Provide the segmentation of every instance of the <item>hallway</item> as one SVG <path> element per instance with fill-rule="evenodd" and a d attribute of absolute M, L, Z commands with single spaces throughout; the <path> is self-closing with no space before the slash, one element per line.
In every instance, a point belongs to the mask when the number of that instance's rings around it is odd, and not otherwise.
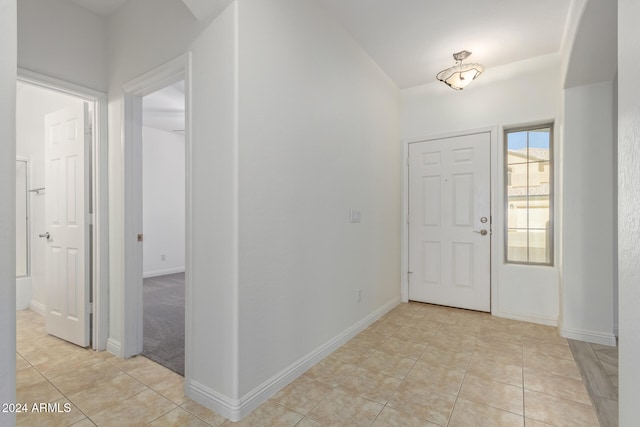
<path fill-rule="evenodd" d="M 58 425 L 65 426 L 187 425 L 202 426 L 238 425 L 242 426 L 273 425 L 307 426 L 328 425 L 476 426 L 479 419 L 487 420 L 485 425 L 511 426 L 536 425 L 601 425 L 567 341 L 557 335 L 555 328 L 492 317 L 488 314 L 415 303 L 400 305 L 282 390 L 239 423 L 232 423 L 184 396 L 182 377 L 143 357 L 121 360 L 106 352 L 97 353 L 74 346 L 45 334 L 43 318 L 32 311 L 17 311 L 18 333 L 17 354 L 18 402 L 70 403 L 71 412 L 18 414 L 18 426 Z"/>

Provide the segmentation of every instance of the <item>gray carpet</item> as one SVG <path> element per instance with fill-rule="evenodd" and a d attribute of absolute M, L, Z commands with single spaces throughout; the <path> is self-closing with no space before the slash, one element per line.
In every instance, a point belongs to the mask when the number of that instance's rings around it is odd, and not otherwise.
<path fill-rule="evenodd" d="M 143 301 L 144 305 L 143 326 L 143 355 L 148 358 L 162 365 L 183 376 L 184 372 L 185 290 L 185 277 L 183 272 L 169 275 L 143 279 Z"/>

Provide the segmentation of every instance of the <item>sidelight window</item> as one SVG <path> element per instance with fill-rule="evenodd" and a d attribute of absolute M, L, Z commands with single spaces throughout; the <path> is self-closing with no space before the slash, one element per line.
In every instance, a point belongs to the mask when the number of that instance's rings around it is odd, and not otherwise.
<path fill-rule="evenodd" d="M 505 254 L 506 262 L 515 263 L 553 265 L 553 124 L 539 126 L 505 130 L 505 216 L 506 229 Z"/>

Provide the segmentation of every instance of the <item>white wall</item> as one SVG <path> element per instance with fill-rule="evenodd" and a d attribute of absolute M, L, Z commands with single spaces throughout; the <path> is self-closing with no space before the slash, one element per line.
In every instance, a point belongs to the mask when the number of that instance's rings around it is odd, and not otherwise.
<path fill-rule="evenodd" d="M 562 230 L 563 238 L 561 252 L 561 334 L 567 337 L 613 345 L 617 314 L 615 297 L 617 284 L 616 259 L 616 162 L 615 123 L 617 119 L 615 94 L 617 90 L 615 57 L 617 49 L 616 25 L 618 4 L 615 0 L 585 1 L 582 15 L 576 26 L 574 35 L 564 52 L 567 68 L 563 88 L 563 146 L 561 154 L 562 196 Z"/>
<path fill-rule="evenodd" d="M 573 6 L 584 4 L 581 16 L 568 52 L 566 72 L 563 76 L 563 87 L 580 86 L 596 82 L 609 81 L 613 79 L 617 69 L 616 56 L 617 58 L 616 44 L 617 0 L 573 0 Z"/>
<path fill-rule="evenodd" d="M 498 182 L 493 184 L 496 191 L 496 214 L 493 227 L 493 243 L 497 245 L 497 288 L 492 299 L 492 311 L 495 315 L 555 325 L 559 314 L 559 283 L 557 267 L 527 266 L 504 263 L 503 160 L 503 127 L 523 125 L 551 121 L 558 118 L 560 110 L 560 59 L 558 55 L 551 55 L 489 69 L 464 91 L 455 91 L 439 82 L 402 90 L 403 135 L 407 141 L 417 140 L 423 137 L 490 126 L 498 126 L 498 151 L 497 156 Z M 558 128 L 555 130 L 555 152 L 558 150 Z M 557 181 L 555 188 L 557 195 L 558 185 Z"/>
<path fill-rule="evenodd" d="M 29 187 L 28 186 L 28 162 L 23 159 L 18 159 L 15 164 L 16 168 L 15 180 L 16 180 L 16 264 L 16 277 L 26 276 L 28 273 L 28 223 L 27 223 L 29 215 L 27 208 L 27 199 Z"/>
<path fill-rule="evenodd" d="M 613 178 L 612 182 L 613 188 L 613 202 L 614 206 L 613 217 L 613 228 L 614 232 L 613 241 L 614 256 L 613 263 L 614 282 L 613 291 L 613 317 L 614 333 L 616 337 L 619 337 L 619 274 L 618 265 L 619 261 L 618 254 L 618 190 L 618 98 L 619 88 L 617 71 L 616 76 L 613 82 L 613 89 L 614 95 L 613 104 L 614 124 L 613 122 L 614 139 L 613 146 L 614 150 L 613 157 Z"/>
<path fill-rule="evenodd" d="M 260 385 L 383 307 L 390 308 L 399 301 L 400 194 L 399 91 L 336 21 L 313 1 L 287 0 L 248 0 L 239 2 L 240 54 L 239 166 L 240 176 L 240 371 L 239 396 L 258 391 Z M 362 223 L 349 223 L 350 208 L 361 210 Z M 357 289 L 362 290 L 362 302 L 357 301 Z"/>
<path fill-rule="evenodd" d="M 33 71 L 100 91 L 105 92 L 107 88 L 106 37 L 106 27 L 104 19 L 69 1 L 53 0 L 19 0 L 18 5 L 18 35 L 19 39 L 18 66 Z"/>
<path fill-rule="evenodd" d="M 16 0 L 0 0 L 0 72 L 0 152 L 0 200 L 15 200 L 15 113 L 17 50 Z M 16 302 L 15 259 L 15 203 L 0 203 L 0 402 L 5 403 L 16 402 L 16 359 L 15 306 Z M 0 425 L 15 426 L 15 413 L 0 411 Z"/>
<path fill-rule="evenodd" d="M 231 4 L 193 44 L 192 103 L 193 136 L 191 161 L 192 165 L 192 221 L 193 237 L 191 249 L 192 281 L 192 349 L 186 354 L 190 359 L 193 380 L 189 381 L 190 396 L 197 398 L 195 390 L 206 391 L 209 398 L 212 394 L 227 407 L 236 404 L 238 368 L 238 295 L 237 191 L 237 169 L 237 66 L 236 62 L 237 42 L 237 3 Z"/>
<path fill-rule="evenodd" d="M 72 97 L 26 84 L 20 83 L 17 95 L 16 110 L 16 137 L 17 155 L 29 159 L 30 175 L 29 180 L 31 189 L 46 187 L 45 178 L 45 132 L 44 119 L 46 114 L 67 108 L 84 101 Z M 31 288 L 30 303 L 31 307 L 43 315 L 46 304 L 46 240 L 37 235 L 46 232 L 45 217 L 45 194 L 29 193 L 30 211 L 30 222 Z M 19 285 L 27 285 L 26 280 Z"/>
<path fill-rule="evenodd" d="M 640 15 L 640 3 L 635 0 L 619 0 L 618 5 L 618 81 L 620 89 L 618 93 L 618 227 L 619 281 L 619 369 L 620 373 L 619 386 L 619 426 L 634 426 L 640 418 L 640 406 L 638 400 L 640 393 L 640 371 L 637 366 L 640 355 L 640 277 L 640 218 L 640 104 L 638 96 L 640 92 L 640 60 L 636 53 L 640 51 L 640 30 L 636 18 Z"/>
<path fill-rule="evenodd" d="M 185 141 L 183 135 L 143 126 L 143 230 L 144 234 L 143 265 L 144 278 L 185 271 Z"/>
<path fill-rule="evenodd" d="M 108 72 L 109 90 L 108 94 L 109 136 L 109 168 L 108 172 L 109 186 L 109 262 L 110 292 L 109 339 L 112 343 L 120 343 L 124 326 L 122 322 L 123 318 L 124 255 L 123 178 L 123 148 L 121 144 L 121 135 L 123 107 L 121 86 L 128 81 L 161 65 L 187 51 L 190 43 L 200 30 L 195 19 L 180 1 L 166 0 L 145 0 L 126 3 L 111 16 L 107 22 L 108 46 Z M 154 11 L 154 19 L 147 19 L 150 10 Z"/>
<path fill-rule="evenodd" d="M 212 22 L 198 22 L 180 0 L 137 0 L 128 2 L 108 20 L 109 140 L 110 294 L 110 327 L 109 348 L 115 352 L 123 337 L 124 242 L 123 191 L 123 149 L 121 137 L 123 100 L 121 87 L 125 83 L 191 50 L 193 54 L 192 81 L 193 144 L 191 157 L 193 202 L 191 222 L 193 228 L 191 289 L 187 291 L 187 304 L 191 304 L 191 312 L 188 318 L 191 335 L 187 337 L 185 385 L 190 396 L 203 402 L 202 393 L 228 403 L 237 395 L 237 306 L 236 297 L 237 291 L 236 162 L 236 118 L 235 113 L 236 83 L 235 54 L 236 10 L 234 4 Z"/>
<path fill-rule="evenodd" d="M 29 307 L 31 300 L 31 279 L 29 269 L 29 245 L 28 241 L 29 231 L 28 223 L 29 219 L 28 202 L 29 195 L 28 190 L 28 162 L 24 159 L 16 160 L 16 173 L 15 177 L 16 187 L 16 247 L 15 251 L 16 257 L 16 310 L 22 310 Z"/>
<path fill-rule="evenodd" d="M 613 305 L 615 240 L 614 215 L 614 130 L 614 82 L 604 82 L 574 87 L 565 90 L 564 132 L 562 162 L 563 173 L 562 202 L 563 228 L 562 317 L 561 334 L 566 337 L 615 346 Z"/>
<path fill-rule="evenodd" d="M 399 159 L 398 90 L 343 30 L 311 1 L 261 2 L 248 0 L 234 3 L 209 26 L 196 22 L 185 8 L 174 0 L 143 0 L 127 3 L 109 19 L 110 207 L 111 344 L 122 339 L 123 245 L 123 154 L 120 136 L 122 108 L 122 84 L 191 49 L 193 56 L 192 127 L 192 197 L 191 290 L 186 382 L 187 393 L 192 397 L 234 418 L 247 408 L 245 396 L 261 384 L 380 309 L 389 308 L 399 300 Z M 364 220 L 359 224 L 348 224 L 349 208 L 361 209 Z M 240 54 L 241 76 L 236 73 L 238 30 L 244 47 Z M 362 289 L 362 302 L 357 305 L 355 289 Z M 238 187 L 238 167 L 243 168 L 242 185 Z M 239 264 L 242 268 L 242 290 L 238 286 Z M 242 224 L 242 243 L 238 242 L 238 225 Z M 154 20 L 147 19 L 149 9 L 154 11 Z"/>

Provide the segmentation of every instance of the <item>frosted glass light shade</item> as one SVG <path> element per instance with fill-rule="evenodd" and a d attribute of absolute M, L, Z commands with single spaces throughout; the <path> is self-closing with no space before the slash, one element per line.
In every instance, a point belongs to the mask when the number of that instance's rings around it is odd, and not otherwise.
<path fill-rule="evenodd" d="M 452 88 L 458 90 L 462 90 L 475 79 L 484 71 L 484 66 L 477 63 L 459 63 L 459 64 L 439 72 L 436 77 L 439 80 L 443 82 Z"/>

